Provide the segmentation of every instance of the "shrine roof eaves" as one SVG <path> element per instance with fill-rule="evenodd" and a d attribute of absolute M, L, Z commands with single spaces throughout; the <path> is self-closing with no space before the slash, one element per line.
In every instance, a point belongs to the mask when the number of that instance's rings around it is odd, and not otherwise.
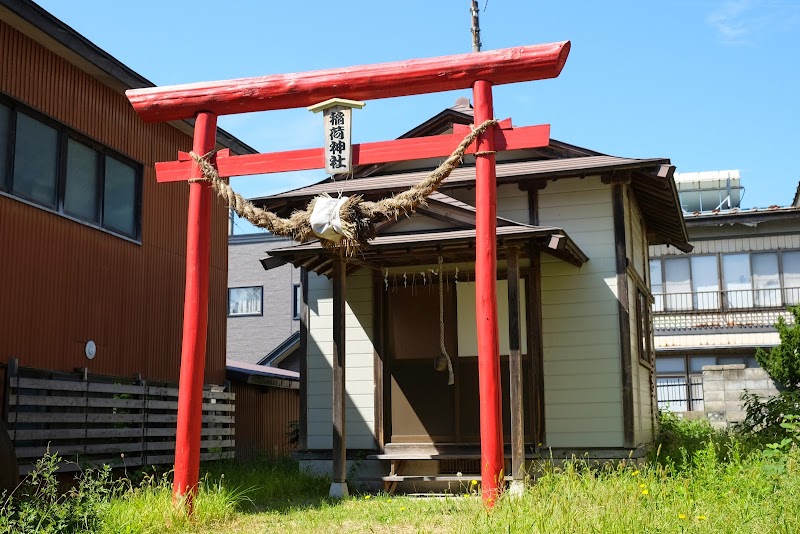
<path fill-rule="evenodd" d="M 688 235 L 671 175 L 661 176 L 653 170 L 670 165 L 670 160 L 664 158 L 636 159 L 602 155 L 503 163 L 496 163 L 497 184 L 597 175 L 609 176 L 619 172 L 632 172 L 634 179 L 631 186 L 640 205 L 647 224 L 653 235 L 652 244 L 670 244 L 683 251 L 689 251 Z M 270 196 L 252 199 L 256 206 L 272 209 L 288 204 L 301 204 L 320 194 L 361 194 L 376 196 L 384 196 L 402 191 L 416 184 L 427 175 L 428 171 L 411 172 L 332 182 L 328 181 Z M 445 191 L 449 188 L 473 186 L 475 179 L 474 167 L 461 167 L 454 170 L 443 183 L 440 189 Z"/>
<path fill-rule="evenodd" d="M 446 263 L 474 260 L 476 229 L 455 229 L 437 231 L 382 235 L 370 240 L 368 244 L 347 261 L 354 266 L 366 266 L 372 268 L 381 268 L 435 261 L 436 256 L 443 256 Z M 509 226 L 498 226 L 496 232 L 498 242 L 504 245 L 520 246 L 523 250 L 528 243 L 536 243 L 537 248 L 557 258 L 579 267 L 588 261 L 588 257 L 560 227 L 534 226 L 518 224 Z M 333 260 L 339 254 L 325 250 L 318 240 L 306 243 L 272 249 L 261 261 L 265 269 L 273 268 L 285 263 L 290 263 L 328 277 L 332 270 Z M 502 256 L 503 250 L 501 245 L 497 250 Z"/>

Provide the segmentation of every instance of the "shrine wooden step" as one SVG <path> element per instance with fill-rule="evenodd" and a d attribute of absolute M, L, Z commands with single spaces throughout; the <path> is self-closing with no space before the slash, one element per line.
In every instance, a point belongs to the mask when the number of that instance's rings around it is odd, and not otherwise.
<path fill-rule="evenodd" d="M 384 482 L 398 482 L 411 481 L 434 482 L 462 482 L 467 485 L 470 485 L 472 480 L 476 480 L 479 484 L 481 479 L 481 474 L 464 475 L 460 476 L 453 474 L 447 475 L 390 475 L 382 477 L 379 479 L 362 479 L 365 480 L 380 480 Z M 505 482 L 513 480 L 513 476 L 508 475 L 504 477 Z"/>
<path fill-rule="evenodd" d="M 383 452 L 368 456 L 369 459 L 384 460 L 430 460 L 453 459 L 481 459 L 480 445 L 450 443 L 436 444 L 425 443 L 391 444 L 385 446 Z"/>
<path fill-rule="evenodd" d="M 461 454 L 444 452 L 440 453 L 425 454 L 421 453 L 409 453 L 398 452 L 394 453 L 385 453 L 370 455 L 365 459 L 384 460 L 431 460 L 454 459 L 480 459 L 481 457 L 480 453 L 469 453 Z"/>

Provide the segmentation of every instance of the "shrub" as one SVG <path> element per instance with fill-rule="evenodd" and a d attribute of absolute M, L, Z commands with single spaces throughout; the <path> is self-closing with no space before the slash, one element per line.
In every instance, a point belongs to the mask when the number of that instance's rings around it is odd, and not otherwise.
<path fill-rule="evenodd" d="M 110 500 L 118 491 L 120 487 L 119 483 L 112 480 L 110 466 L 105 466 L 100 469 L 89 469 L 79 472 L 75 479 L 75 484 L 66 491 L 61 490 L 56 474 L 61 458 L 56 454 L 50 454 L 49 449 L 44 457 L 38 460 L 33 470 L 10 495 L 3 495 L 0 504 L 0 532 L 13 532 L 21 534 L 34 533 L 59 533 L 95 531 L 99 526 L 104 512 Z"/>
<path fill-rule="evenodd" d="M 683 449 L 691 454 L 704 448 L 706 443 L 721 433 L 714 430 L 706 419 L 686 419 L 670 411 L 659 411 L 659 423 L 660 431 L 656 443 L 655 453 L 659 462 L 663 464 L 679 461 L 684 455 Z"/>
<path fill-rule="evenodd" d="M 771 443 L 784 438 L 787 430 L 782 426 L 785 416 L 791 414 L 795 415 L 800 414 L 800 391 L 785 391 L 773 397 L 765 398 L 745 392 L 742 396 L 742 402 L 746 415 L 745 419 L 737 425 L 736 430 L 747 438 L 754 439 L 760 443 Z"/>
<path fill-rule="evenodd" d="M 787 388 L 795 390 L 800 389 L 800 306 L 794 306 L 787 309 L 794 317 L 794 324 L 788 324 L 783 317 L 779 317 L 778 322 L 775 326 L 778 331 L 780 339 L 780 344 L 774 347 L 768 352 L 761 349 L 756 350 L 756 359 L 761 367 L 769 374 L 772 379 Z"/>

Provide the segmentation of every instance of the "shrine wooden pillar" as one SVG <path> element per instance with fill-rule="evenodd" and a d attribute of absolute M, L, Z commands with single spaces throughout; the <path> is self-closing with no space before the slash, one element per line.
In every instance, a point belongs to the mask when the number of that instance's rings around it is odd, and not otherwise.
<path fill-rule="evenodd" d="M 346 464 L 346 393 L 345 370 L 346 353 L 345 348 L 346 339 L 345 330 L 346 298 L 346 266 L 342 256 L 334 259 L 333 272 L 333 346 L 332 371 L 333 375 L 332 384 L 333 388 L 332 395 L 333 444 L 332 457 L 332 481 L 329 496 L 339 498 L 348 496 L 348 490 L 346 480 L 347 469 Z"/>
<path fill-rule="evenodd" d="M 525 454 L 524 450 L 523 375 L 521 355 L 520 310 L 520 287 L 519 246 L 510 246 L 506 248 L 507 271 L 508 316 L 509 340 L 509 370 L 510 376 L 509 389 L 509 398 L 511 417 L 511 475 L 513 479 L 511 485 L 511 493 L 517 493 L 521 491 L 525 472 Z"/>
<path fill-rule="evenodd" d="M 186 264 L 186 277 L 178 406 L 175 454 L 174 496 L 177 500 L 186 495 L 190 509 L 199 479 L 200 448 L 202 417 L 202 404 L 208 318 L 209 262 L 211 239 L 211 187 L 207 181 L 190 181 L 203 175 L 201 171 L 194 162 L 190 174 Z M 193 152 L 203 155 L 213 150 L 216 142 L 217 118 L 215 113 L 201 112 L 196 115 L 193 143 Z"/>
<path fill-rule="evenodd" d="M 477 139 L 476 160 L 476 258 L 475 265 L 476 287 L 476 311 L 479 379 L 482 492 L 484 503 L 491 507 L 496 502 L 503 479 L 503 444 L 501 387 L 500 377 L 496 269 L 497 265 L 496 246 L 496 202 L 497 192 L 496 183 L 494 127 L 490 127 Z M 479 80 L 473 84 L 474 120 L 477 125 L 494 118 L 491 81 Z"/>

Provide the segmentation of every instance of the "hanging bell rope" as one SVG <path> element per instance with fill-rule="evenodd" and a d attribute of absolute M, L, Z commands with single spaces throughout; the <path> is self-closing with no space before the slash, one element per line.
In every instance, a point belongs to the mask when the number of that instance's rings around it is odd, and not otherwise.
<path fill-rule="evenodd" d="M 452 362 L 446 349 L 445 344 L 444 306 L 443 301 L 443 257 L 439 255 L 438 260 L 439 294 L 439 310 L 440 346 L 441 354 L 435 363 L 435 367 L 438 371 L 438 360 L 443 358 L 445 359 L 448 372 L 448 385 L 454 385 L 454 376 Z"/>
<path fill-rule="evenodd" d="M 425 204 L 426 198 L 437 190 L 441 184 L 461 162 L 468 147 L 488 128 L 499 123 L 495 118 L 484 122 L 471 131 L 448 158 L 425 178 L 408 190 L 378 201 L 365 201 L 362 195 L 332 199 L 327 193 L 311 200 L 305 210 L 297 210 L 287 218 L 283 218 L 272 212 L 255 206 L 239 194 L 221 177 L 210 161 L 211 153 L 202 156 L 190 151 L 191 157 L 197 162 L 203 177 L 191 181 L 209 181 L 212 187 L 235 213 L 255 226 L 266 229 L 273 234 L 288 237 L 300 242 L 305 242 L 318 237 L 325 248 L 341 248 L 350 254 L 366 244 L 369 239 L 375 237 L 375 225 L 380 222 L 412 213 L 418 207 Z M 317 233 L 312 226 L 312 219 L 326 218 L 336 230 L 336 237 L 331 239 Z M 321 215 L 314 207 L 325 205 L 327 212 Z"/>

